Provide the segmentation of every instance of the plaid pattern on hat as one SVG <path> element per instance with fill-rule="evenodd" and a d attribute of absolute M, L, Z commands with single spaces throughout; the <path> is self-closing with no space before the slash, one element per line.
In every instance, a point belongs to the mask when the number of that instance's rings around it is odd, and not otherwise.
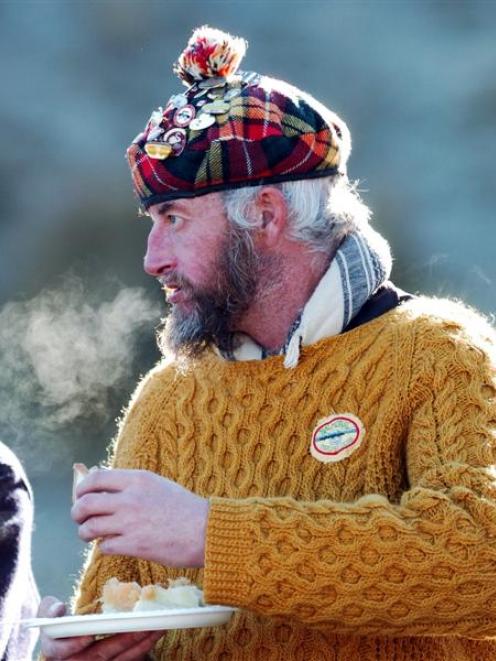
<path fill-rule="evenodd" d="M 190 197 L 232 188 L 324 176 L 344 172 L 350 149 L 349 131 L 343 121 L 334 113 L 308 95 L 283 82 L 253 73 L 229 72 L 224 76 L 217 76 L 210 56 L 207 74 L 202 79 L 197 60 L 193 69 L 195 80 L 186 92 L 172 97 L 165 108 L 154 112 L 143 132 L 139 134 L 127 151 L 136 194 L 145 208 L 159 202 L 182 197 Z M 184 52 L 179 62 L 189 61 L 196 51 L 197 35 L 185 58 Z M 231 36 L 213 30 L 226 41 Z M 222 58 L 222 72 L 226 73 L 226 62 Z M 206 47 L 202 44 L 202 55 Z"/>

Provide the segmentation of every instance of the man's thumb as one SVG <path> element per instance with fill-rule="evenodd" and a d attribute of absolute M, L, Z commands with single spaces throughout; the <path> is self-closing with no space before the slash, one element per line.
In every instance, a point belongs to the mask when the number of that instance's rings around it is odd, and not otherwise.
<path fill-rule="evenodd" d="M 48 596 L 43 598 L 40 604 L 38 611 L 38 617 L 59 617 L 65 614 L 66 610 L 66 605 L 54 596 Z"/>

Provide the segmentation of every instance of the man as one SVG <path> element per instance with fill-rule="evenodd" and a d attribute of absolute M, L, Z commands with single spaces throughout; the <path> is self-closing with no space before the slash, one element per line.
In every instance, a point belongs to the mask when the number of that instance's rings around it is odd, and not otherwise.
<path fill-rule="evenodd" d="M 20 620 L 35 616 L 39 598 L 31 570 L 31 541 L 33 509 L 31 488 L 19 460 L 9 448 L 0 442 L 0 660 L 5 661 L 29 661 L 37 638 L 37 633 L 34 629 L 28 630 L 21 627 Z"/>
<path fill-rule="evenodd" d="M 240 608 L 226 626 L 142 635 L 139 651 L 129 651 L 129 640 L 116 636 L 100 642 L 82 638 L 43 644 L 50 659 L 140 659 L 151 650 L 155 659 L 226 659 L 481 660 L 495 657 L 496 613 L 495 337 L 485 320 L 458 304 L 406 295 L 388 283 L 391 261 L 387 243 L 368 226 L 369 213 L 345 175 L 351 140 L 344 121 L 309 96 L 284 83 L 237 70 L 245 42 L 204 27 L 194 34 L 176 69 L 189 88 L 155 113 L 128 150 L 135 189 L 152 222 L 144 268 L 164 285 L 171 310 L 159 339 L 166 358 L 140 383 L 122 423 L 114 449 L 113 470 L 96 470 L 81 483 L 72 513 L 82 539 L 98 541 L 87 564 L 75 601 L 78 613 L 97 612 L 103 585 L 111 576 L 145 585 L 184 575 L 203 587 L 206 602 L 232 605 Z M 187 127 L 176 127 L 175 115 L 187 105 L 192 119 Z M 180 149 L 168 143 L 170 131 L 185 131 Z"/>

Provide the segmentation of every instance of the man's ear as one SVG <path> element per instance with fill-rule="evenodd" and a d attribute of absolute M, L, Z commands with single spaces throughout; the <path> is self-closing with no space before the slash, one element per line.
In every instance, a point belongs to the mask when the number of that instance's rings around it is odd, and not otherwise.
<path fill-rule="evenodd" d="M 261 190 L 257 198 L 256 207 L 259 218 L 257 237 L 258 241 L 264 244 L 268 247 L 272 247 L 276 245 L 285 233 L 288 222 L 288 211 L 286 201 L 280 189 L 273 186 L 264 186 Z"/>

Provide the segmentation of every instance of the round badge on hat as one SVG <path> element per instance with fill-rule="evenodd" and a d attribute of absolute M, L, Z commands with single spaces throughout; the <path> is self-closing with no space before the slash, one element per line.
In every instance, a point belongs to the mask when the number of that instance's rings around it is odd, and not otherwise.
<path fill-rule="evenodd" d="M 152 127 L 158 127 L 161 123 L 163 119 L 163 111 L 162 107 L 157 108 L 159 109 L 153 111 L 150 117 L 149 122 Z"/>
<path fill-rule="evenodd" d="M 181 128 L 173 128 L 168 131 L 163 137 L 164 143 L 169 145 L 172 149 L 173 155 L 177 156 L 181 154 L 184 149 L 186 142 L 186 131 Z"/>
<path fill-rule="evenodd" d="M 215 101 L 211 103 L 207 103 L 203 108 L 203 111 L 210 114 L 216 115 L 220 115 L 224 114 L 228 112 L 230 108 L 229 104 L 222 101 Z"/>
<path fill-rule="evenodd" d="M 196 111 L 193 105 L 189 104 L 177 109 L 174 115 L 173 121 L 176 127 L 184 128 L 189 125 L 191 121 L 195 118 Z"/>
<path fill-rule="evenodd" d="M 201 80 L 198 84 L 199 89 L 207 89 L 221 87 L 225 86 L 227 82 L 225 77 L 211 77 Z"/>
<path fill-rule="evenodd" d="M 208 93 L 208 88 L 204 88 L 206 89 L 201 89 L 194 95 L 194 99 L 199 99 L 207 95 Z"/>
<path fill-rule="evenodd" d="M 319 421 L 312 434 L 310 450 L 313 457 L 324 463 L 338 462 L 350 456 L 361 444 L 365 435 L 365 429 L 363 424 L 358 417 L 350 413 L 332 415 Z"/>
<path fill-rule="evenodd" d="M 171 145 L 167 143 L 159 142 L 150 142 L 145 144 L 144 148 L 147 155 L 151 158 L 159 160 L 164 160 L 171 155 L 173 150 Z"/>
<path fill-rule="evenodd" d="M 218 100 L 222 100 L 224 97 L 224 92 L 221 88 L 217 88 L 207 93 L 207 98 L 212 101 Z"/>
<path fill-rule="evenodd" d="M 260 79 L 260 75 L 258 73 L 250 71 L 245 71 L 247 72 L 243 72 L 241 76 L 242 80 L 242 84 L 245 86 L 254 85 L 258 83 Z"/>
<path fill-rule="evenodd" d="M 186 96 L 183 94 L 177 94 L 172 96 L 169 102 L 172 106 L 179 109 L 180 108 L 184 107 L 188 102 Z"/>
<path fill-rule="evenodd" d="M 159 139 L 161 135 L 165 132 L 162 128 L 157 126 L 157 127 L 151 129 L 151 130 L 148 135 L 147 140 L 151 142 Z"/>
<path fill-rule="evenodd" d="M 224 96 L 224 100 L 226 101 L 230 101 L 240 95 L 242 91 L 241 88 L 232 88 L 227 91 Z"/>
<path fill-rule="evenodd" d="M 202 113 L 189 123 L 189 128 L 193 130 L 203 130 L 211 126 L 215 123 L 215 117 L 212 115 L 206 113 Z"/>

